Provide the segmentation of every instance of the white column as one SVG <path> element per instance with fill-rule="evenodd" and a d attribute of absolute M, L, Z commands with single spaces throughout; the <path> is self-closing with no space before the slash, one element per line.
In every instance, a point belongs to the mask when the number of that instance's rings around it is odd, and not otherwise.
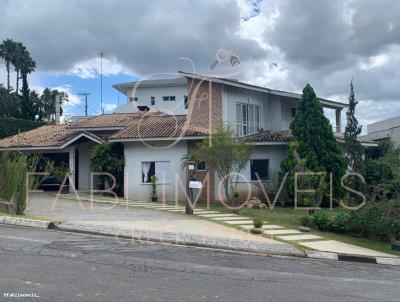
<path fill-rule="evenodd" d="M 341 114 L 342 108 L 338 109 L 335 110 L 336 116 L 336 132 L 340 133 L 341 131 Z"/>
<path fill-rule="evenodd" d="M 69 168 L 72 180 L 75 182 L 75 147 L 70 147 L 69 152 Z"/>

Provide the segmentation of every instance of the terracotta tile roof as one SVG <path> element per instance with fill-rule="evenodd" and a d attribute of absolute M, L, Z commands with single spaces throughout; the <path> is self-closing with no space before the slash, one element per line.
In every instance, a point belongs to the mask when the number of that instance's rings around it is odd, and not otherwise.
<path fill-rule="evenodd" d="M 130 139 L 153 138 L 163 138 L 185 136 L 207 136 L 209 132 L 205 129 L 197 127 L 190 127 L 186 115 L 147 115 L 147 114 L 132 120 L 128 127 L 112 135 L 110 138 L 115 140 L 120 139 Z"/>
<path fill-rule="evenodd" d="M 72 130 L 67 128 L 67 125 L 47 125 L 29 131 L 23 132 L 19 134 L 0 140 L 0 148 L 26 148 L 33 147 L 37 148 L 56 147 L 60 146 L 73 139 L 81 134 L 88 136 L 94 140 L 100 142 L 103 140 L 95 134 L 85 131 L 78 131 Z"/>
<path fill-rule="evenodd" d="M 21 147 L 38 147 L 57 146 L 62 144 L 76 135 L 77 134 L 73 131 L 68 130 L 66 125 L 47 125 L 35 129 L 12 136 L 4 139 L 0 140 L 0 148 Z"/>
<path fill-rule="evenodd" d="M 139 117 L 139 113 L 114 113 L 112 114 L 105 114 L 99 115 L 77 123 L 68 125 L 68 129 L 80 129 L 101 128 L 123 128 L 129 125 L 133 118 Z"/>
<path fill-rule="evenodd" d="M 252 142 L 285 142 L 289 141 L 292 137 L 290 130 L 274 131 L 266 130 L 243 137 L 245 141 Z"/>

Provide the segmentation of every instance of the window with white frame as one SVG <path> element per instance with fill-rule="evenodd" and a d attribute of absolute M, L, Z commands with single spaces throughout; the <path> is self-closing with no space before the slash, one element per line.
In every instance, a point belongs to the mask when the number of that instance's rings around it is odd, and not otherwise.
<path fill-rule="evenodd" d="M 155 97 L 153 96 L 149 99 L 151 99 L 151 105 L 153 105 L 154 107 L 155 103 Z"/>
<path fill-rule="evenodd" d="M 251 134 L 257 132 L 259 132 L 260 128 L 260 107 L 257 105 L 248 104 L 240 103 L 236 103 L 236 115 L 237 133 L 239 136 Z"/>
<path fill-rule="evenodd" d="M 168 161 L 144 161 L 146 162 L 142 162 L 142 183 L 151 183 L 151 178 L 152 176 L 156 176 L 158 180 L 157 179 L 157 183 L 169 183 L 170 181 L 170 162 Z"/>

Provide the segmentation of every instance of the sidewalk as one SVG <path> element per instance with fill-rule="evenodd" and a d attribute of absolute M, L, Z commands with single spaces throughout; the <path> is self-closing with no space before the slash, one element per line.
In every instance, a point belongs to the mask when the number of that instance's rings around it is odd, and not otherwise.
<path fill-rule="evenodd" d="M 179 214 L 185 209 L 151 203 L 130 203 L 129 206 L 121 204 L 113 205 L 108 202 L 113 199 L 96 197 L 97 202 L 93 203 L 93 208 L 89 202 L 82 202 L 83 209 L 72 194 L 63 197 L 75 200 L 59 199 L 55 204 L 55 197 L 47 194 L 33 194 L 26 213 L 31 215 L 50 216 L 64 221 L 56 227 L 60 230 L 98 234 L 116 237 L 116 241 L 120 238 L 126 238 L 134 240 L 146 240 L 200 246 L 260 253 L 304 256 L 304 253 L 289 244 L 260 236 L 256 236 L 224 225 L 205 220 L 199 217 Z M 215 214 L 212 211 L 195 211 L 202 214 Z"/>

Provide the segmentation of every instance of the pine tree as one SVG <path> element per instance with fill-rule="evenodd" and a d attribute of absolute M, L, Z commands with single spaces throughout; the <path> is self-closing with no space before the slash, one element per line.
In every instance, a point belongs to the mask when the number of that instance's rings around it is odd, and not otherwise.
<path fill-rule="evenodd" d="M 348 163 L 349 168 L 353 171 L 363 174 L 364 170 L 363 157 L 364 150 L 361 144 L 357 139 L 362 130 L 362 126 L 360 126 L 357 119 L 355 115 L 356 106 L 358 102 L 355 97 L 354 92 L 353 83 L 351 80 L 350 87 L 349 106 L 348 110 L 346 114 L 347 120 L 347 124 L 345 130 L 344 136 L 345 142 L 345 150 L 346 156 Z"/>
<path fill-rule="evenodd" d="M 329 173 L 332 173 L 333 179 L 333 193 L 336 199 L 343 196 L 343 191 L 340 184 L 340 180 L 346 169 L 346 160 L 337 143 L 335 138 L 329 121 L 325 116 L 321 105 L 312 87 L 308 83 L 303 90 L 303 94 L 301 99 L 297 104 L 295 117 L 290 125 L 293 136 L 293 140 L 297 142 L 296 150 L 300 159 L 305 162 L 304 168 L 308 171 L 317 172 L 327 172 L 327 180 L 329 177 Z M 289 174 L 288 182 L 293 179 L 294 168 L 298 164 L 292 162 L 295 158 L 290 154 L 294 151 L 289 149 L 287 158 L 281 163 L 281 174 L 288 172 Z M 289 195 L 294 193 L 290 191 L 292 187 L 289 183 Z"/>

